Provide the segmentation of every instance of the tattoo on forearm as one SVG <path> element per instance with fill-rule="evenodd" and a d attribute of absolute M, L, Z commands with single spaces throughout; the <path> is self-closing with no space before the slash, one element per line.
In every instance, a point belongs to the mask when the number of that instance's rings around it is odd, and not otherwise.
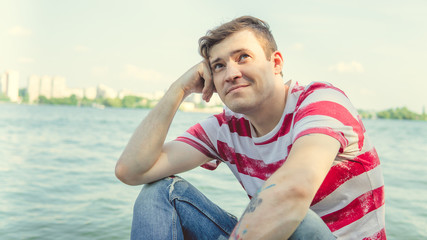
<path fill-rule="evenodd" d="M 261 188 L 257 191 L 256 195 L 253 197 L 248 206 L 244 212 L 241 218 L 247 213 L 251 213 L 255 211 L 257 207 L 258 206 L 262 203 L 262 199 L 260 197 L 259 199 L 259 194 L 263 191 L 270 188 L 274 187 L 277 184 L 272 184 L 266 187 L 262 188 Z"/>
<path fill-rule="evenodd" d="M 248 213 L 251 213 L 255 211 L 257 207 L 258 206 L 262 203 L 262 199 L 257 196 L 252 199 L 244 212 L 242 216 Z"/>
<path fill-rule="evenodd" d="M 259 197 L 259 194 L 263 191 L 265 190 L 273 187 L 277 185 L 276 184 L 272 184 L 268 186 L 263 188 L 260 188 L 255 195 L 251 200 L 241 217 L 239 222 L 232 234 L 231 237 L 236 240 L 238 239 L 242 239 L 242 238 L 248 231 L 246 225 L 241 234 L 242 235 L 239 234 L 241 223 L 242 220 L 247 213 L 251 213 L 255 211 L 258 206 L 262 203 L 262 198 Z"/>
<path fill-rule="evenodd" d="M 277 185 L 276 184 L 272 184 L 264 188 L 261 188 L 260 191 L 259 189 L 257 193 L 261 193 L 260 192 L 273 187 Z"/>

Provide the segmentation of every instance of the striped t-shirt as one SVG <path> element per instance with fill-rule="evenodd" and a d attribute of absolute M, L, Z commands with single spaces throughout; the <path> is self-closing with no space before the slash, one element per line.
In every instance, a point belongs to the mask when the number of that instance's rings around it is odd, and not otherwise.
<path fill-rule="evenodd" d="M 244 115 L 235 113 L 226 108 L 221 114 L 215 115 L 193 126 L 175 140 L 187 143 L 214 160 L 202 166 L 213 171 L 220 162 L 225 162 L 246 191 L 249 197 L 254 196 L 257 191 L 272 174 L 285 162 L 294 142 L 300 137 L 308 134 L 317 133 L 325 134 L 338 140 L 341 146 L 330 170 L 315 196 L 310 208 L 320 216 L 338 239 L 386 239 L 385 229 L 384 184 L 379 159 L 375 149 L 368 137 L 356 110 L 342 91 L 328 83 L 322 82 L 315 82 L 305 87 L 299 86 L 297 82 L 292 81 L 288 93 L 285 109 L 281 120 L 271 132 L 261 137 L 256 137 L 253 128 L 249 121 Z"/>

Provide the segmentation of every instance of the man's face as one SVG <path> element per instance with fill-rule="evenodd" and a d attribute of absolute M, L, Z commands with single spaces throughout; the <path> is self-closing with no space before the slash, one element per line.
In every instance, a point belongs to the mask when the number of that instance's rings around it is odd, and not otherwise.
<path fill-rule="evenodd" d="M 213 46 L 210 51 L 209 63 L 212 71 L 215 88 L 225 105 L 233 111 L 239 113 L 247 114 L 262 106 L 262 104 L 268 102 L 273 90 L 278 86 L 277 79 L 273 57 L 268 60 L 260 43 L 252 31 L 244 30 L 233 34 L 216 45 Z"/>

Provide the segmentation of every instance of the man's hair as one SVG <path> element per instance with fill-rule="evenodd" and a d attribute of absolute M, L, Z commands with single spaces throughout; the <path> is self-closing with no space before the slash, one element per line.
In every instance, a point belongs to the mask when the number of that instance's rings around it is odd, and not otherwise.
<path fill-rule="evenodd" d="M 213 29 L 208 31 L 205 36 L 201 37 L 199 40 L 199 52 L 202 57 L 208 60 L 210 56 L 210 51 L 212 47 L 228 37 L 234 33 L 244 30 L 249 30 L 253 32 L 260 43 L 265 53 L 266 58 L 270 61 L 270 57 L 273 52 L 277 51 L 277 47 L 276 43 L 267 23 L 257 18 L 250 16 L 242 16 L 231 21 L 223 24 Z"/>

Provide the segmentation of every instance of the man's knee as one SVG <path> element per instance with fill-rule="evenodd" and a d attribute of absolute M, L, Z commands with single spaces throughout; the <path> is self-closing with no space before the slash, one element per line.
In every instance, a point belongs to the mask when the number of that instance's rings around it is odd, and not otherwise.
<path fill-rule="evenodd" d="M 181 188 L 183 187 L 180 183 L 184 183 L 185 186 L 186 181 L 178 176 L 170 176 L 172 177 L 167 177 L 151 183 L 144 185 L 136 201 L 135 205 L 140 205 L 141 203 L 148 204 L 154 202 L 154 203 L 163 200 L 169 200 L 173 192 L 177 188 Z"/>

